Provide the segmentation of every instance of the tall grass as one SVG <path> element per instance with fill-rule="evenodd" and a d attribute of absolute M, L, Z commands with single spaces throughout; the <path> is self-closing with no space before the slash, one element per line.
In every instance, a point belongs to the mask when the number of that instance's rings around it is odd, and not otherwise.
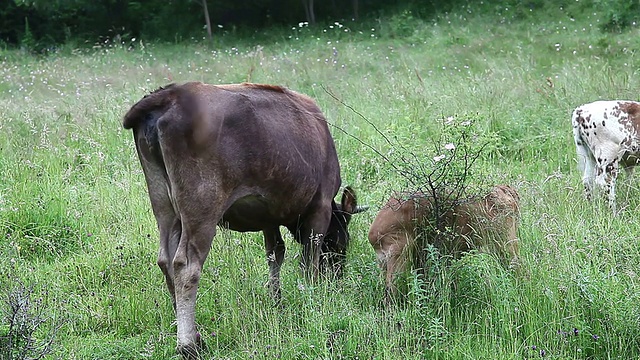
<path fill-rule="evenodd" d="M 312 285 L 304 281 L 298 267 L 299 246 L 288 236 L 287 259 L 282 271 L 283 308 L 276 308 L 265 287 L 268 274 L 261 235 L 219 231 L 206 264 L 200 288 L 197 311 L 199 330 L 208 345 L 206 358 L 351 358 L 408 359 L 637 358 L 640 354 L 639 223 L 634 215 L 640 205 L 633 180 L 621 188 L 619 199 L 625 210 L 613 219 L 604 202 L 586 203 L 576 166 L 568 115 L 576 105 L 601 98 L 639 99 L 638 28 L 616 35 L 600 33 L 598 13 L 568 14 L 560 10 L 529 17 L 511 15 L 507 9 L 491 16 L 470 8 L 465 12 L 439 15 L 428 23 L 406 15 L 367 26 L 337 23 L 318 28 L 301 26 L 252 39 L 219 38 L 214 45 L 199 43 L 165 45 L 136 42 L 133 49 L 112 44 L 88 50 L 65 48 L 43 59 L 8 50 L 0 58 L 0 282 L 0 289 L 9 289 L 12 277 L 47 290 L 48 310 L 65 320 L 55 339 L 53 359 L 164 359 L 174 357 L 175 329 L 171 303 L 156 262 L 157 231 L 130 133 L 120 128 L 121 117 L 135 101 L 162 84 L 195 80 L 216 83 L 248 81 L 281 84 L 314 97 L 331 121 L 345 184 L 351 184 L 371 210 L 354 218 L 351 233 L 353 238 L 344 279 Z M 414 277 L 407 303 L 383 307 L 384 287 L 366 233 L 376 211 L 393 190 L 402 190 L 403 180 L 371 147 L 384 154 L 394 150 L 379 132 L 417 152 L 431 146 L 443 117 L 472 113 L 482 131 L 497 141 L 477 164 L 492 181 L 514 185 L 522 196 L 520 236 L 522 264 L 528 276 L 519 277 L 503 270 L 491 257 L 475 253 L 436 273 L 435 278 Z"/>

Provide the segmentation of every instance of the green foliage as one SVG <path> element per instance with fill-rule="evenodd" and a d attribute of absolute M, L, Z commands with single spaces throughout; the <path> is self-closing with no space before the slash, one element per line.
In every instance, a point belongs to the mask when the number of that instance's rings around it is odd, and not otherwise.
<path fill-rule="evenodd" d="M 29 51 L 35 50 L 36 48 L 36 41 L 29 27 L 29 25 L 28 18 L 25 18 L 24 32 L 22 37 L 20 40 L 20 46 Z"/>
<path fill-rule="evenodd" d="M 636 0 L 620 0 L 614 1 L 594 0 L 597 9 L 604 14 L 604 22 L 599 26 L 604 30 L 610 32 L 619 32 L 625 30 L 640 21 L 640 2 Z"/>
<path fill-rule="evenodd" d="M 490 308 L 497 309 L 501 312 L 508 309 L 509 305 L 516 302 L 515 290 L 513 282 L 513 277 L 502 265 L 494 255 L 472 252 L 454 262 L 451 267 L 452 274 L 452 307 L 458 310 L 475 308 L 478 310 Z"/>
<path fill-rule="evenodd" d="M 412 10 L 406 9 L 393 15 L 390 18 L 380 22 L 380 32 L 381 36 L 404 41 L 411 41 L 417 39 L 420 30 L 423 26 L 423 21 L 413 16 Z"/>
<path fill-rule="evenodd" d="M 485 122 L 474 115 L 461 115 L 453 114 L 444 118 L 428 120 L 429 124 L 418 130 L 426 136 L 423 143 L 415 143 L 411 140 L 416 136 L 411 133 L 417 129 L 410 125 L 405 129 L 394 127 L 387 130 L 389 137 L 383 134 L 389 143 L 391 149 L 386 157 L 387 166 L 406 182 L 404 189 L 410 192 L 417 192 L 442 197 L 443 202 L 450 200 L 451 204 L 455 203 L 457 198 L 476 195 L 474 181 L 483 175 L 475 165 L 476 160 L 486 155 L 498 145 L 498 139 L 496 135 L 478 128 L 478 124 Z M 446 211 L 450 209 L 443 206 L 442 211 Z"/>

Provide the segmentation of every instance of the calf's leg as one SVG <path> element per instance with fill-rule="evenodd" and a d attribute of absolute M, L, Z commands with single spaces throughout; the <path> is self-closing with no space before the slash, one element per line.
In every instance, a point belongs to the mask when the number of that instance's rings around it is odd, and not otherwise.
<path fill-rule="evenodd" d="M 409 254 L 407 247 L 408 242 L 414 238 L 403 231 L 397 230 L 386 234 L 377 236 L 376 241 L 372 243 L 377 254 L 378 262 L 383 274 L 385 278 L 385 300 L 388 304 L 397 296 L 398 292 L 395 282 L 397 274 L 406 270 L 406 266 Z M 370 239 L 375 235 L 370 234 Z"/>
<path fill-rule="evenodd" d="M 517 233 L 517 217 L 513 216 L 509 216 L 507 221 L 508 227 L 506 243 L 506 247 L 507 253 L 510 258 L 510 262 L 508 265 L 509 269 L 516 270 L 514 271 L 519 272 L 520 268 L 519 251 Z"/>
<path fill-rule="evenodd" d="M 386 285 L 385 294 L 387 302 L 391 302 L 392 298 L 396 297 L 398 293 L 398 290 L 396 286 L 395 281 L 397 274 L 404 271 L 404 263 L 402 256 L 403 249 L 397 245 L 393 245 L 390 249 L 391 250 L 386 259 L 385 268 L 386 266 L 385 274 L 386 280 L 385 278 Z"/>

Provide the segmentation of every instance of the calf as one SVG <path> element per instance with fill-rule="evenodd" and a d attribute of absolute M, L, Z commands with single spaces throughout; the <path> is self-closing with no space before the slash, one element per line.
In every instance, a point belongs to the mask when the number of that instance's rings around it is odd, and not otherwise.
<path fill-rule="evenodd" d="M 370 228 L 368 236 L 370 242 L 377 254 L 379 264 L 385 276 L 387 295 L 394 295 L 397 291 L 393 283 L 395 275 L 406 270 L 407 264 L 413 260 L 410 255 L 423 250 L 420 245 L 432 244 L 442 253 L 450 254 L 457 258 L 463 253 L 473 249 L 495 254 L 505 263 L 510 260 L 509 266 L 515 267 L 519 266 L 517 230 L 519 213 L 519 196 L 514 188 L 503 185 L 495 186 L 484 198 L 460 202 L 449 209 L 437 220 L 433 213 L 433 197 L 421 193 L 403 194 L 394 194 L 380 210 Z M 437 236 L 435 220 L 443 225 L 438 229 L 452 231 L 452 236 Z"/>
<path fill-rule="evenodd" d="M 615 214 L 616 209 L 615 194 L 615 185 L 620 166 L 624 167 L 629 177 L 632 173 L 633 167 L 638 164 L 640 153 L 640 103 L 632 101 L 614 100 L 610 101 L 599 101 L 579 106 L 573 111 L 572 118 L 573 133 L 578 157 L 578 167 L 582 174 L 582 178 L 587 199 L 591 199 L 594 183 L 605 191 L 611 209 Z"/>
<path fill-rule="evenodd" d="M 334 198 L 341 185 L 340 170 L 336 150 L 325 118 L 313 100 L 306 96 L 281 87 L 255 84 L 223 85 L 217 86 L 194 82 L 157 89 L 135 104 L 124 117 L 123 126 L 132 130 L 138 155 L 145 177 L 153 211 L 158 223 L 160 242 L 158 264 L 164 274 L 176 313 L 178 350 L 184 357 L 196 357 L 201 341 L 195 325 L 196 294 L 203 264 L 209 253 L 217 224 L 238 231 L 262 231 L 270 270 L 269 285 L 275 297 L 280 297 L 279 273 L 284 257 L 285 245 L 278 226 L 284 225 L 303 246 L 302 264 L 306 274 L 315 279 L 322 265 L 341 267 L 339 263 L 345 257 L 349 238 L 347 227 L 353 213 L 357 212 L 355 194 L 351 188 L 344 189 L 340 205 L 335 203 Z"/>

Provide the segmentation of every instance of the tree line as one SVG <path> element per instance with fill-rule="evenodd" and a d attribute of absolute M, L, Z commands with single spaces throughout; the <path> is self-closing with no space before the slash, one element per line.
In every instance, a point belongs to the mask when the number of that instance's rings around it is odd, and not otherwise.
<path fill-rule="evenodd" d="M 90 40 L 117 35 L 171 41 L 196 35 L 210 34 L 220 27 L 236 27 L 256 29 L 271 26 L 297 24 L 304 20 L 311 24 L 328 19 L 358 19 L 362 13 L 368 14 L 397 6 L 402 0 L 254 0 L 233 1 L 229 0 L 109 0 L 0 0 L 6 4 L 0 6 L 0 42 L 9 45 L 28 45 L 32 42 L 52 44 L 81 39 Z"/>
<path fill-rule="evenodd" d="M 482 2 L 471 0 L 243 0 L 14 0 L 0 0 L 0 45 L 4 47 L 19 46 L 30 48 L 44 47 L 70 41 L 86 41 L 92 43 L 102 39 L 115 37 L 144 38 L 148 40 L 177 41 L 188 39 L 194 36 L 214 36 L 219 29 L 259 29 L 267 27 L 297 24 L 305 20 L 311 25 L 317 22 L 346 20 L 357 21 L 363 18 L 378 17 L 398 11 L 411 10 L 415 17 L 428 17 L 438 12 L 455 10 L 483 2 L 485 9 L 513 8 L 525 14 L 534 9 L 541 9 L 546 6 L 592 8 L 602 11 L 605 18 L 602 27 L 606 30 L 620 30 L 637 20 L 640 13 L 640 0 L 584 0 L 579 2 L 568 0 L 486 0 Z"/>

